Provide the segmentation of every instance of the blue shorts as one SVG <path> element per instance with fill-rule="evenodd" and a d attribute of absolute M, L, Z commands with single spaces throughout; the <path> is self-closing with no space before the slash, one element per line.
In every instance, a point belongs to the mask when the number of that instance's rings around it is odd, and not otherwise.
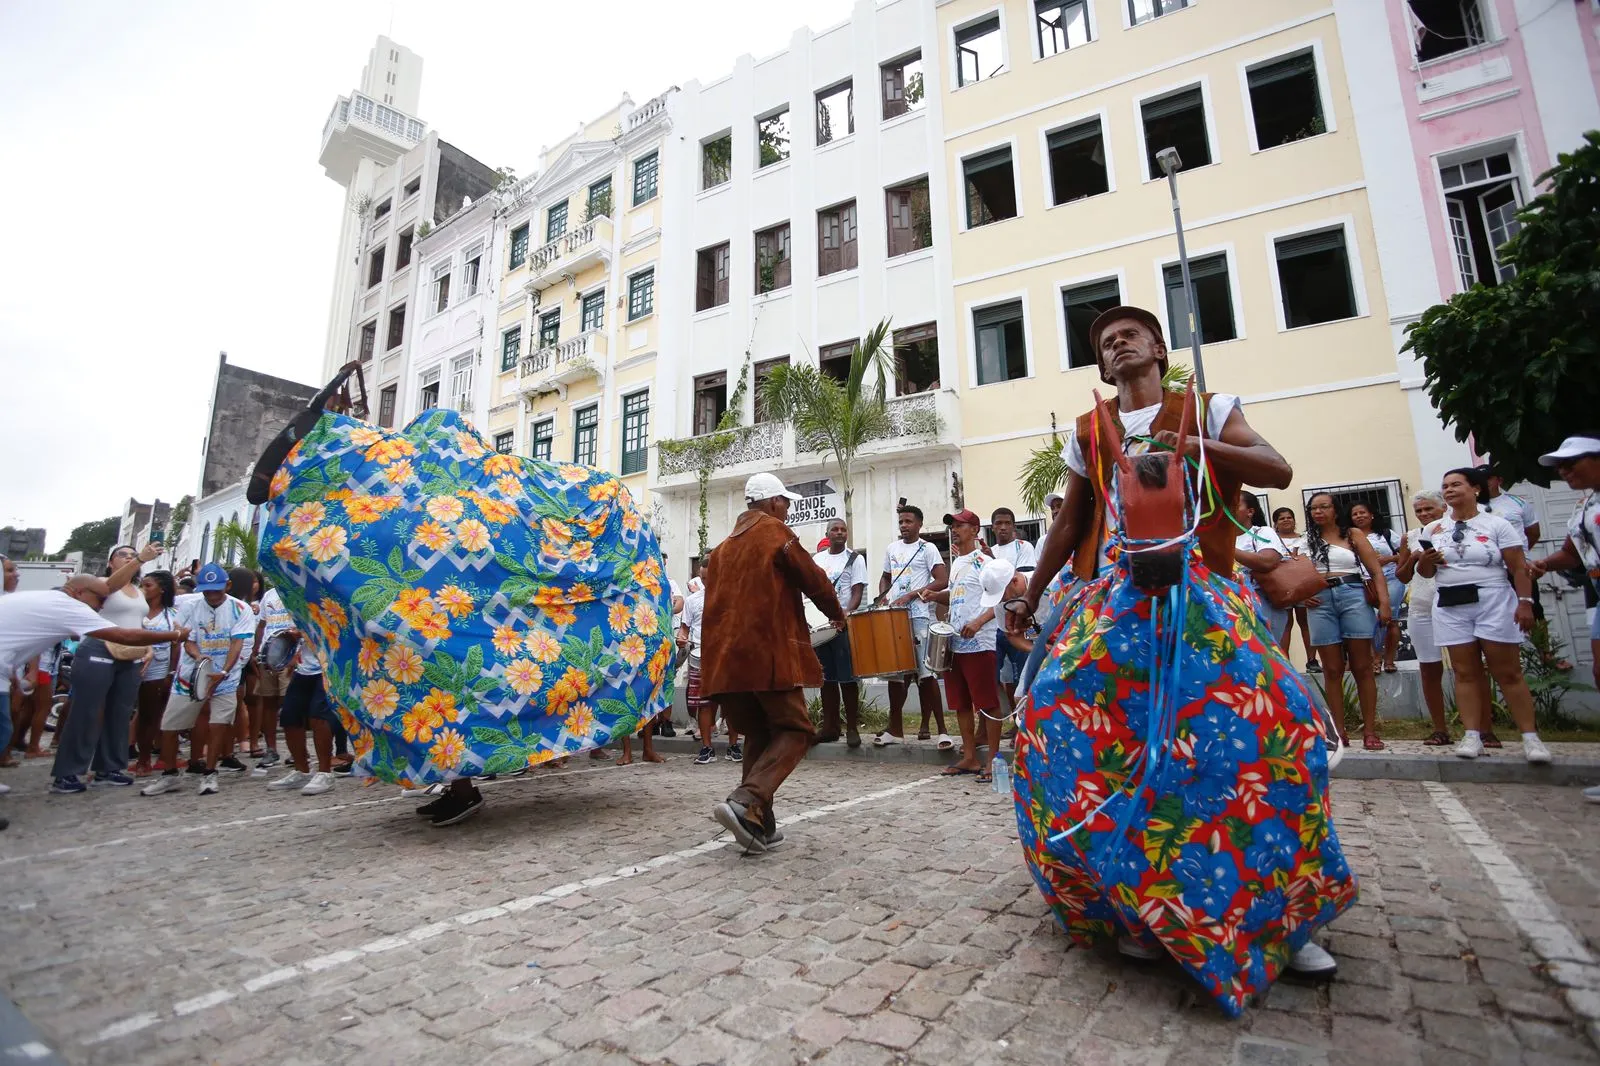
<path fill-rule="evenodd" d="M 282 702 L 279 714 L 279 723 L 282 728 L 307 729 L 315 720 L 337 725 L 338 719 L 326 697 L 322 675 L 295 673 L 291 678 Z"/>
<path fill-rule="evenodd" d="M 1019 678 L 1029 655 L 1028 651 L 1015 647 L 1007 638 L 1003 628 L 996 633 L 996 645 L 997 679 L 1005 683 L 1015 683 Z M 1012 666 L 1009 678 L 1005 676 L 1005 668 L 1008 663 Z"/>
<path fill-rule="evenodd" d="M 846 631 L 839 631 L 835 637 L 814 649 L 821 664 L 824 682 L 846 684 L 858 681 L 853 672 L 849 635 Z"/>
<path fill-rule="evenodd" d="M 1353 639 L 1372 640 L 1377 621 L 1376 611 L 1366 602 L 1363 584 L 1340 584 L 1329 587 L 1317 595 L 1320 605 L 1306 608 L 1312 647 L 1332 646 Z"/>

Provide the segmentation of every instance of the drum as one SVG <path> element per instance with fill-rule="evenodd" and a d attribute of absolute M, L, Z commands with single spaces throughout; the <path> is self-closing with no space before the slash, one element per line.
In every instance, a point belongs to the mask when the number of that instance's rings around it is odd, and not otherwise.
<path fill-rule="evenodd" d="M 835 629 L 825 615 L 807 599 L 803 604 L 806 620 L 810 633 L 810 641 L 813 648 L 819 647 L 829 642 L 839 635 L 840 630 Z"/>
<path fill-rule="evenodd" d="M 905 608 L 880 607 L 859 611 L 849 616 L 848 634 L 850 642 L 853 671 L 858 677 L 879 677 L 909 674 L 918 671 L 909 610 Z"/>
<path fill-rule="evenodd" d="M 282 631 L 267 641 L 261 658 L 269 671 L 276 672 L 280 671 L 290 664 L 298 647 L 299 639 L 296 635 Z"/>
<path fill-rule="evenodd" d="M 925 650 L 924 665 L 932 672 L 938 674 L 946 673 L 953 664 L 953 644 L 956 634 L 955 628 L 946 622 L 934 622 L 930 624 Z"/>

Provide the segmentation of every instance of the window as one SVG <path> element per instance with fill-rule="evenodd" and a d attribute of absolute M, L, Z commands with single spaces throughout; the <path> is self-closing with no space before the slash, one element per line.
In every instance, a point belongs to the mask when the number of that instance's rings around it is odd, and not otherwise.
<path fill-rule="evenodd" d="M 360 350 L 359 359 L 364 362 L 368 361 L 373 357 L 375 350 L 377 324 L 375 320 L 364 324 L 361 328 L 360 339 Z"/>
<path fill-rule="evenodd" d="M 853 104 L 853 86 L 851 81 L 846 81 L 816 94 L 816 144 L 820 146 L 854 133 Z"/>
<path fill-rule="evenodd" d="M 964 160 L 963 165 L 968 227 L 972 228 L 1015 217 L 1018 212 L 1010 146 L 1005 146 Z"/>
<path fill-rule="evenodd" d="M 887 120 L 914 111 L 920 111 L 925 105 L 925 90 L 922 60 L 919 50 L 899 59 L 884 64 L 880 67 L 883 111 L 883 120 Z"/>
<path fill-rule="evenodd" d="M 506 372 L 516 369 L 521 353 L 522 330 L 520 326 L 516 326 L 502 333 L 502 348 L 501 371 Z"/>
<path fill-rule="evenodd" d="M 1317 232 L 1275 240 L 1275 253 L 1285 327 L 1291 328 L 1355 317 L 1357 309 L 1343 226 Z"/>
<path fill-rule="evenodd" d="M 531 457 L 537 460 L 550 461 L 552 457 L 553 447 L 554 419 L 544 419 L 533 424 L 531 435 L 530 451 Z"/>
<path fill-rule="evenodd" d="M 789 365 L 790 359 L 786 356 L 755 363 L 753 367 L 752 384 L 754 399 L 754 422 L 759 423 L 772 421 L 764 399 L 764 390 L 767 382 L 778 367 Z"/>
<path fill-rule="evenodd" d="M 1475 284 L 1495 285 L 1514 276 L 1516 267 L 1499 259 L 1499 248 L 1521 229 L 1516 215 L 1521 203 L 1520 184 L 1514 174 L 1509 153 L 1502 151 L 1439 167 L 1441 183 L 1444 190 L 1454 256 L 1462 289 L 1471 288 Z"/>
<path fill-rule="evenodd" d="M 462 286 L 462 297 L 468 297 L 475 296 L 478 291 L 481 268 L 481 252 L 474 251 L 464 264 Z"/>
<path fill-rule="evenodd" d="M 595 466 L 598 432 L 598 406 L 589 406 L 574 413 L 574 442 L 573 461 L 579 465 Z"/>
<path fill-rule="evenodd" d="M 755 293 L 761 294 L 790 286 L 792 273 L 790 248 L 791 240 L 790 223 L 786 223 L 755 233 Z"/>
<path fill-rule="evenodd" d="M 652 152 L 635 161 L 633 167 L 633 181 L 632 204 L 637 206 L 657 196 L 658 186 L 659 161 L 657 152 Z"/>
<path fill-rule="evenodd" d="M 561 309 L 558 307 L 541 315 L 539 319 L 539 326 L 538 347 L 542 349 L 553 348 L 560 342 Z"/>
<path fill-rule="evenodd" d="M 411 262 L 415 233 L 414 229 L 409 229 L 400 235 L 398 244 L 395 268 L 396 272 L 408 266 Z"/>
<path fill-rule="evenodd" d="M 1409 0 L 1409 23 L 1416 45 L 1416 56 L 1419 63 L 1441 58 L 1482 45 L 1487 42 L 1484 14 L 1477 0 Z"/>
<path fill-rule="evenodd" d="M 435 270 L 435 276 L 432 284 L 433 290 L 433 308 L 435 314 L 447 309 L 449 305 L 450 279 L 449 265 L 445 264 Z"/>
<path fill-rule="evenodd" d="M 1193 258 L 1190 263 L 1190 274 L 1195 294 L 1196 316 L 1202 345 L 1236 339 L 1238 335 L 1234 319 L 1230 281 L 1226 252 Z M 1172 349 L 1186 348 L 1191 344 L 1188 305 L 1183 285 L 1181 265 L 1174 263 L 1163 267 L 1163 277 L 1167 303 L 1169 344 Z"/>
<path fill-rule="evenodd" d="M 605 291 L 602 289 L 584 296 L 581 301 L 580 331 L 586 332 L 603 328 L 604 322 L 605 300 Z"/>
<path fill-rule="evenodd" d="M 1168 146 L 1178 148 L 1182 170 L 1191 170 L 1212 163 L 1202 91 L 1198 85 L 1157 99 L 1142 101 L 1141 109 L 1148 177 L 1153 180 L 1164 176 L 1156 155 Z"/>
<path fill-rule="evenodd" d="M 931 217 L 928 179 L 924 177 L 886 190 L 886 201 L 888 232 L 888 256 L 893 257 L 932 246 Z"/>
<path fill-rule="evenodd" d="M 499 454 L 511 454 L 514 444 L 514 433 L 509 431 L 496 434 L 493 440 L 494 451 Z"/>
<path fill-rule="evenodd" d="M 731 156 L 732 138 L 730 133 L 704 143 L 702 147 L 702 189 L 710 189 L 727 183 L 731 176 Z"/>
<path fill-rule="evenodd" d="M 896 394 L 902 396 L 938 389 L 940 373 L 937 332 L 934 322 L 893 331 L 893 345 L 895 368 Z"/>
<path fill-rule="evenodd" d="M 403 304 L 390 310 L 388 317 L 387 339 L 386 350 L 393 350 L 398 348 L 403 344 L 405 323 L 405 305 Z"/>
<path fill-rule="evenodd" d="M 547 213 L 547 224 L 546 243 L 553 241 L 566 233 L 568 217 L 568 203 L 564 200 L 561 204 L 550 207 Z"/>
<path fill-rule="evenodd" d="M 651 267 L 629 278 L 628 299 L 628 317 L 630 321 L 644 317 L 653 313 L 654 271 Z"/>
<path fill-rule="evenodd" d="M 440 402 L 440 370 L 434 369 L 424 376 L 419 396 L 419 412 L 424 412 L 437 408 Z"/>
<path fill-rule="evenodd" d="M 391 385 L 381 389 L 380 396 L 378 418 L 378 424 L 385 428 L 392 428 L 394 424 L 397 393 L 397 386 Z"/>
<path fill-rule="evenodd" d="M 1109 178 L 1101 120 L 1097 117 L 1050 133 L 1047 137 L 1047 149 L 1051 180 L 1052 203 L 1058 205 L 1109 191 Z"/>
<path fill-rule="evenodd" d="M 1371 482 L 1307 487 L 1301 489 L 1303 509 L 1313 496 L 1320 493 L 1327 493 L 1333 497 L 1337 506 L 1346 514 L 1357 503 L 1366 505 L 1374 516 L 1376 528 L 1384 528 L 1394 532 L 1397 539 L 1408 527 L 1406 508 L 1402 506 L 1402 484 L 1397 479 Z"/>
<path fill-rule="evenodd" d="M 1035 0 L 1034 5 L 1036 33 L 1040 58 L 1047 57 L 1087 43 L 1091 40 L 1086 0 Z"/>
<path fill-rule="evenodd" d="M 1246 74 L 1256 143 L 1259 149 L 1270 148 L 1327 132 L 1313 52 L 1306 50 L 1295 55 L 1250 68 Z"/>
<path fill-rule="evenodd" d="M 608 176 L 589 186 L 587 194 L 586 211 L 586 218 L 591 219 L 602 217 L 609 217 L 612 211 L 613 204 L 612 187 L 612 179 Z"/>
<path fill-rule="evenodd" d="M 1098 315 L 1122 303 L 1119 281 L 1114 277 L 1062 289 L 1062 297 L 1067 339 L 1068 369 L 1098 366 L 1098 358 L 1090 340 L 1090 326 Z"/>
<path fill-rule="evenodd" d="M 392 198 L 386 199 L 376 206 L 374 210 L 374 220 L 380 220 L 390 214 L 392 206 Z"/>
<path fill-rule="evenodd" d="M 790 137 L 789 112 L 786 108 L 779 112 L 757 121 L 758 162 L 757 169 L 764 168 L 786 160 L 790 157 Z"/>
<path fill-rule="evenodd" d="M 1024 316 L 1021 300 L 974 310 L 978 386 L 1026 377 L 1028 372 L 1024 333 Z"/>
<path fill-rule="evenodd" d="M 855 269 L 858 264 L 858 245 L 855 201 L 850 202 L 818 212 L 819 240 L 819 277 L 847 270 Z"/>
<path fill-rule="evenodd" d="M 822 373 L 842 383 L 848 380 L 856 341 L 844 341 L 820 348 L 818 353 L 819 367 Z"/>
<path fill-rule="evenodd" d="M 696 310 L 701 311 L 726 304 L 729 298 L 728 286 L 729 268 L 729 245 L 726 243 L 697 252 Z"/>
<path fill-rule="evenodd" d="M 379 244 L 371 253 L 368 280 L 369 287 L 378 285 L 382 280 L 384 271 L 386 247 Z"/>
<path fill-rule="evenodd" d="M 727 376 L 725 371 L 695 378 L 694 384 L 693 430 L 696 437 L 715 431 L 723 414 L 727 408 Z"/>
<path fill-rule="evenodd" d="M 452 364 L 451 389 L 450 393 L 451 407 L 456 411 L 468 412 L 472 411 L 472 399 L 474 358 L 471 354 L 455 358 Z"/>
<path fill-rule="evenodd" d="M 525 223 L 512 231 L 510 243 L 510 256 L 508 270 L 515 270 L 521 267 L 527 261 L 530 241 L 529 224 Z"/>
<path fill-rule="evenodd" d="M 403 196 L 407 199 L 417 194 L 420 190 L 422 179 L 420 175 L 405 184 L 403 191 Z"/>
<path fill-rule="evenodd" d="M 638 473 L 646 469 L 648 457 L 649 392 L 642 391 L 623 398 L 621 474 L 626 475 Z"/>
<path fill-rule="evenodd" d="M 999 13 L 996 13 L 955 31 L 956 66 L 958 87 L 984 80 L 1004 71 L 1006 67 Z"/>
<path fill-rule="evenodd" d="M 1138 25 L 1166 15 L 1189 6 L 1190 0 L 1126 0 L 1128 8 L 1130 24 Z"/>

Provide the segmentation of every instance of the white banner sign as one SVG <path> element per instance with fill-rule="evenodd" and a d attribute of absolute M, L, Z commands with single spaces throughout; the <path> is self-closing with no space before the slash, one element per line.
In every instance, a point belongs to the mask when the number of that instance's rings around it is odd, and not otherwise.
<path fill-rule="evenodd" d="M 838 492 L 831 478 L 817 481 L 788 485 L 789 490 L 800 494 L 802 498 L 791 503 L 787 524 L 791 527 L 800 527 L 814 525 L 824 525 L 831 520 L 844 517 L 844 503 L 842 493 Z"/>

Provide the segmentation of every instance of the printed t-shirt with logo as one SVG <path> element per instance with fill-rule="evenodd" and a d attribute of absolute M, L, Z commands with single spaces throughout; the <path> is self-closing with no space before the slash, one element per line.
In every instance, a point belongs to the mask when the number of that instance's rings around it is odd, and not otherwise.
<path fill-rule="evenodd" d="M 883 571 L 891 577 L 891 585 L 887 599 L 892 602 L 933 582 L 933 568 L 943 563 L 938 550 L 932 543 L 920 539 L 910 544 L 898 539 L 892 542 L 887 549 Z M 911 619 L 930 619 L 932 614 L 931 606 L 914 597 L 907 606 Z"/>
<path fill-rule="evenodd" d="M 256 619 L 251 607 L 230 595 L 215 609 L 206 603 L 203 595 L 197 594 L 179 607 L 179 623 L 190 628 L 190 640 L 213 665 L 216 672 L 220 672 L 226 663 L 231 641 L 249 642 L 253 637 Z M 237 691 L 246 656 L 242 651 L 231 672 L 217 682 L 212 695 L 228 694 Z M 177 688 L 184 695 L 194 697 L 185 682 L 196 662 L 185 645 L 180 657 Z"/>

